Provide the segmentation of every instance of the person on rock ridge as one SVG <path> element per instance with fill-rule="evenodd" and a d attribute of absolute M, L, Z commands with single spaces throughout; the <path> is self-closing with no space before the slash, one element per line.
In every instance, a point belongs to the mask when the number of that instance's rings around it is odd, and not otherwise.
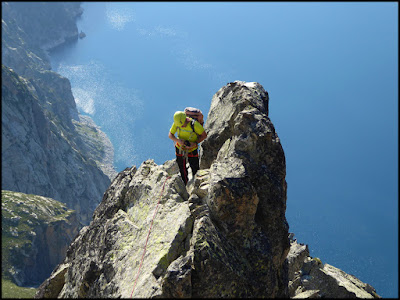
<path fill-rule="evenodd" d="M 199 163 L 198 144 L 204 140 L 207 136 L 207 135 L 201 123 L 195 119 L 188 117 L 184 111 L 176 111 L 174 115 L 174 121 L 170 129 L 168 137 L 174 142 L 175 148 L 176 158 L 180 171 L 181 176 L 186 186 L 188 179 L 186 163 L 188 161 L 194 177 L 199 169 Z M 175 132 L 178 132 L 177 137 L 175 137 Z"/>

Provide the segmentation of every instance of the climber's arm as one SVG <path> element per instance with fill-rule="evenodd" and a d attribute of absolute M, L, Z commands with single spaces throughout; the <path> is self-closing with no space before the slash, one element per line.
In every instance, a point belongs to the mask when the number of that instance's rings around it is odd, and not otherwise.
<path fill-rule="evenodd" d="M 175 137 L 175 135 L 170 132 L 169 132 L 168 136 L 174 143 L 175 146 L 177 142 L 178 143 L 182 145 L 184 144 L 184 141 L 181 140 Z"/>
<path fill-rule="evenodd" d="M 207 136 L 206 131 L 202 131 L 204 132 L 198 137 L 197 141 L 198 145 L 200 143 L 207 138 Z"/>

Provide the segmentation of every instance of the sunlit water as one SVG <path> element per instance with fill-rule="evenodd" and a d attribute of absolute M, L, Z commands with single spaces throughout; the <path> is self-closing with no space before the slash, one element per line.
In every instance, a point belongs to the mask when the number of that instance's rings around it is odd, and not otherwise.
<path fill-rule="evenodd" d="M 90 115 L 109 137 L 115 148 L 115 165 L 118 172 L 152 157 L 158 165 L 174 158 L 173 144 L 167 137 L 174 112 L 188 106 L 198 107 L 207 115 L 213 95 L 224 85 L 235 80 L 259 82 L 268 91 L 270 98 L 270 117 L 281 140 L 286 157 L 288 190 L 287 217 L 290 227 L 300 242 L 308 244 L 312 254 L 374 286 L 382 297 L 397 297 L 398 290 L 397 119 L 397 19 L 394 3 L 373 4 L 341 3 L 244 3 L 98 2 L 83 3 L 84 13 L 77 26 L 87 37 L 52 54 L 52 68 L 69 79 L 77 105 L 81 113 Z"/>

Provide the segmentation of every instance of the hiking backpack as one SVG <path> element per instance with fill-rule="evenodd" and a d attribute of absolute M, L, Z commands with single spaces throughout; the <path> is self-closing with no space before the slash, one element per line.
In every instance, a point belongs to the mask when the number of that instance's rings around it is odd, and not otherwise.
<path fill-rule="evenodd" d="M 184 111 L 187 116 L 191 118 L 196 120 L 197 121 L 203 126 L 204 122 L 203 117 L 203 115 L 200 109 L 195 108 L 191 107 L 186 107 Z"/>
<path fill-rule="evenodd" d="M 203 115 L 200 109 L 195 108 L 191 107 L 186 107 L 184 111 L 187 116 L 193 119 L 190 123 L 192 129 L 194 133 L 198 136 L 199 136 L 195 131 L 194 126 L 194 122 L 197 121 L 203 126 L 204 122 L 203 117 Z"/>

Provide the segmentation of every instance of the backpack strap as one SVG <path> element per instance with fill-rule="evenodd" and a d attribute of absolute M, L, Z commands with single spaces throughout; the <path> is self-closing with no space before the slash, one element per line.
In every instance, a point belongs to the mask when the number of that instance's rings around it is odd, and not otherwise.
<path fill-rule="evenodd" d="M 191 127 L 194 133 L 195 132 L 197 134 L 195 131 L 194 126 L 194 124 L 196 120 L 195 119 L 191 119 L 193 120 L 190 122 Z"/>
<path fill-rule="evenodd" d="M 194 125 L 197 120 L 193 119 L 190 122 L 191 127 L 193 132 L 190 136 L 191 137 L 193 133 L 198 137 L 200 136 L 200 135 L 196 133 L 194 126 Z M 178 137 L 180 134 L 181 128 L 178 126 L 177 125 Z"/>
<path fill-rule="evenodd" d="M 197 137 L 201 136 L 195 131 L 194 125 L 197 120 L 193 119 L 192 120 L 190 123 L 191 127 L 193 131 L 197 136 Z"/>

